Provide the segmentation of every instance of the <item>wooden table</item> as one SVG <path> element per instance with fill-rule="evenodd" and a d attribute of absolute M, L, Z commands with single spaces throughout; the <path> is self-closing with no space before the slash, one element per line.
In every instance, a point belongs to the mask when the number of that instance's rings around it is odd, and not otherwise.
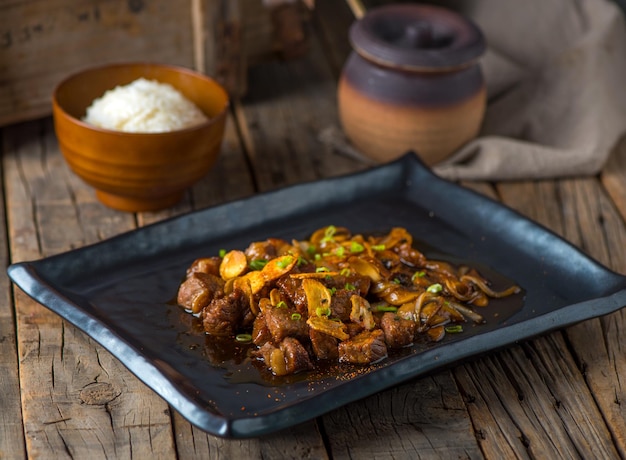
<path fill-rule="evenodd" d="M 28 298 L 3 275 L 0 305 L 0 458 L 183 458 L 446 458 L 626 458 L 626 357 L 625 310 L 570 327 L 424 378 L 413 380 L 339 409 L 297 427 L 265 437 L 245 440 L 222 440 L 194 428 L 101 347 L 71 325 Z M 329 126 L 337 126 L 335 90 L 338 73 L 349 49 L 345 33 L 353 18 L 344 4 L 319 0 L 312 24 L 311 49 L 305 58 L 287 62 L 268 62 L 250 70 L 248 96 L 234 102 L 221 158 L 215 169 L 174 209 L 157 213 L 128 214 L 107 209 L 96 201 L 93 190 L 70 173 L 59 152 L 50 118 L 2 128 L 1 132 L 3 193 L 0 251 L 5 263 L 41 258 L 98 241 L 167 217 L 293 183 L 365 169 L 366 165 L 341 155 L 319 142 L 319 133 Z M 626 143 L 620 144 L 613 153 L 602 174 L 597 177 L 499 183 L 463 184 L 499 200 L 550 228 L 614 270 L 626 274 Z"/>

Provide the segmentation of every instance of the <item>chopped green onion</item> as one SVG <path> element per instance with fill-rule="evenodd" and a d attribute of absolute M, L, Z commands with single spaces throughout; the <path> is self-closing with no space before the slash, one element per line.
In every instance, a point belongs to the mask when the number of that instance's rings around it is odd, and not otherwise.
<path fill-rule="evenodd" d="M 279 260 L 276 264 L 279 268 L 284 269 L 288 266 L 293 262 L 293 257 L 291 256 L 285 256 L 283 259 Z"/>
<path fill-rule="evenodd" d="M 307 260 L 300 256 L 299 255 L 297 262 L 297 266 L 299 266 L 303 265 L 307 263 Z"/>
<path fill-rule="evenodd" d="M 427 274 L 423 271 L 418 271 L 413 274 L 411 279 L 413 282 L 416 278 L 423 277 Z"/>
<path fill-rule="evenodd" d="M 316 273 L 329 272 L 329 269 L 327 267 L 321 266 L 320 267 L 316 267 Z"/>
<path fill-rule="evenodd" d="M 300 320 L 301 318 L 301 314 L 299 313 L 292 313 L 291 318 L 293 320 Z"/>
<path fill-rule="evenodd" d="M 381 244 L 377 245 L 372 245 L 371 248 L 372 250 L 377 251 L 382 251 L 386 249 L 384 244 Z"/>
<path fill-rule="evenodd" d="M 263 259 L 257 259 L 250 261 L 249 266 L 252 270 L 261 270 L 268 262 L 267 260 Z"/>
<path fill-rule="evenodd" d="M 226 256 L 227 251 L 224 249 L 220 249 L 219 252 L 219 257 L 224 258 L 225 254 Z"/>
<path fill-rule="evenodd" d="M 401 281 L 397 278 L 395 278 L 391 281 L 396 284 L 401 284 Z"/>
<path fill-rule="evenodd" d="M 349 283 L 346 283 L 344 287 L 345 290 L 351 291 L 356 290 L 356 288 L 353 284 Z"/>
<path fill-rule="evenodd" d="M 326 228 L 325 232 L 325 236 L 321 239 L 322 242 L 326 242 L 333 241 L 334 234 L 336 233 L 336 227 L 332 225 L 331 225 Z"/>
<path fill-rule="evenodd" d="M 437 283 L 430 285 L 426 290 L 430 293 L 436 294 L 441 292 L 443 288 L 441 284 Z"/>
<path fill-rule="evenodd" d="M 362 252 L 364 249 L 363 245 L 355 241 L 351 241 L 350 250 L 353 254 L 354 253 Z"/>
<path fill-rule="evenodd" d="M 317 261 L 321 260 L 322 256 L 318 253 L 317 252 L 314 256 L 315 261 Z"/>
<path fill-rule="evenodd" d="M 287 306 L 286 302 L 281 300 L 282 301 L 280 301 L 276 304 L 276 308 L 287 308 Z"/>
<path fill-rule="evenodd" d="M 329 307 L 317 307 L 316 310 L 316 315 L 319 316 L 329 316 L 331 312 Z"/>
<path fill-rule="evenodd" d="M 345 268 L 341 270 L 340 273 L 343 276 L 347 276 L 351 274 L 351 273 L 350 269 L 346 268 Z"/>
<path fill-rule="evenodd" d="M 329 289 L 331 296 L 335 294 L 337 290 L 337 288 L 336 287 L 332 287 Z"/>
<path fill-rule="evenodd" d="M 445 327 L 445 331 L 448 333 L 459 333 L 463 332 L 463 328 L 462 325 L 453 325 Z"/>
<path fill-rule="evenodd" d="M 339 246 L 336 250 L 335 252 L 337 256 L 342 257 L 344 256 L 345 252 L 345 247 L 341 246 Z"/>
<path fill-rule="evenodd" d="M 374 311 L 381 312 L 397 312 L 398 308 L 394 306 L 390 305 L 383 304 L 379 304 L 374 307 Z"/>
<path fill-rule="evenodd" d="M 316 248 L 315 245 L 311 245 L 307 247 L 307 253 L 311 255 L 312 255 L 316 252 Z"/>
<path fill-rule="evenodd" d="M 237 342 L 250 342 L 252 339 L 252 335 L 250 334 L 243 333 L 241 334 L 237 334 L 235 338 Z"/>

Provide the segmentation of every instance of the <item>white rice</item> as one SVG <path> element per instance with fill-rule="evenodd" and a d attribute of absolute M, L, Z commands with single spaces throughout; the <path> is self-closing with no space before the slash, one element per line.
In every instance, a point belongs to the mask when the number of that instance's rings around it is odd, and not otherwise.
<path fill-rule="evenodd" d="M 101 97 L 95 100 L 87 110 L 83 121 L 102 128 L 128 132 L 142 132 L 146 133 L 165 132 L 181 129 L 197 125 L 208 119 L 198 107 L 170 85 L 147 79 L 140 78 L 127 85 L 120 86 L 108 91 Z"/>

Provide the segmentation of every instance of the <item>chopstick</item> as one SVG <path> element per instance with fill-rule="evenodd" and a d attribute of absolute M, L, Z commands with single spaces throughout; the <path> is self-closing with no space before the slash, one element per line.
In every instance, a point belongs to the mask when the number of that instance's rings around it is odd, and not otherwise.
<path fill-rule="evenodd" d="M 358 19 L 362 18 L 365 14 L 366 13 L 366 9 L 361 0 L 346 0 L 346 1 L 354 16 Z"/>

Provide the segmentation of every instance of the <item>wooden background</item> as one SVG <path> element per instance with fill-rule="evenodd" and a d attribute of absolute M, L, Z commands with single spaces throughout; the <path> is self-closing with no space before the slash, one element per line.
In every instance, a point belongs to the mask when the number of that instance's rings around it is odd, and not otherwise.
<path fill-rule="evenodd" d="M 0 277 L 0 458 L 164 458 L 168 459 L 367 458 L 387 459 L 440 458 L 626 458 L 626 397 L 622 378 L 626 373 L 626 319 L 624 310 L 534 339 L 425 378 L 413 380 L 334 411 L 308 423 L 266 437 L 243 440 L 224 440 L 195 429 L 90 338 L 28 298 L 4 276 Z M 2 158 L 2 183 L 0 252 L 5 263 L 36 259 L 79 247 L 178 214 L 297 182 L 338 175 L 367 167 L 339 154 L 318 140 L 325 127 L 337 125 L 335 85 L 349 47 L 346 34 L 353 17 L 345 4 L 331 0 L 318 1 L 310 27 L 309 53 L 298 60 L 265 62 L 249 69 L 247 97 L 234 99 L 222 155 L 215 169 L 191 190 L 179 206 L 160 213 L 128 214 L 107 209 L 97 202 L 92 190 L 69 172 L 59 152 L 49 117 L 5 127 L 0 131 Z M 499 200 L 548 227 L 616 271 L 626 274 L 626 143 L 618 145 L 602 173 L 596 177 L 498 183 L 463 184 Z"/>
<path fill-rule="evenodd" d="M 0 0 L 0 126 L 51 115 L 51 95 L 54 88 L 66 76 L 83 68 L 122 61 L 156 62 L 187 67 L 209 74 L 221 81 L 233 95 L 243 94 L 246 89 L 246 65 L 266 60 L 283 51 L 289 39 L 277 40 L 271 9 L 265 6 L 262 0 L 189 0 L 181 1 L 159 0 Z M 306 20 L 306 8 L 298 8 L 302 22 Z"/>

